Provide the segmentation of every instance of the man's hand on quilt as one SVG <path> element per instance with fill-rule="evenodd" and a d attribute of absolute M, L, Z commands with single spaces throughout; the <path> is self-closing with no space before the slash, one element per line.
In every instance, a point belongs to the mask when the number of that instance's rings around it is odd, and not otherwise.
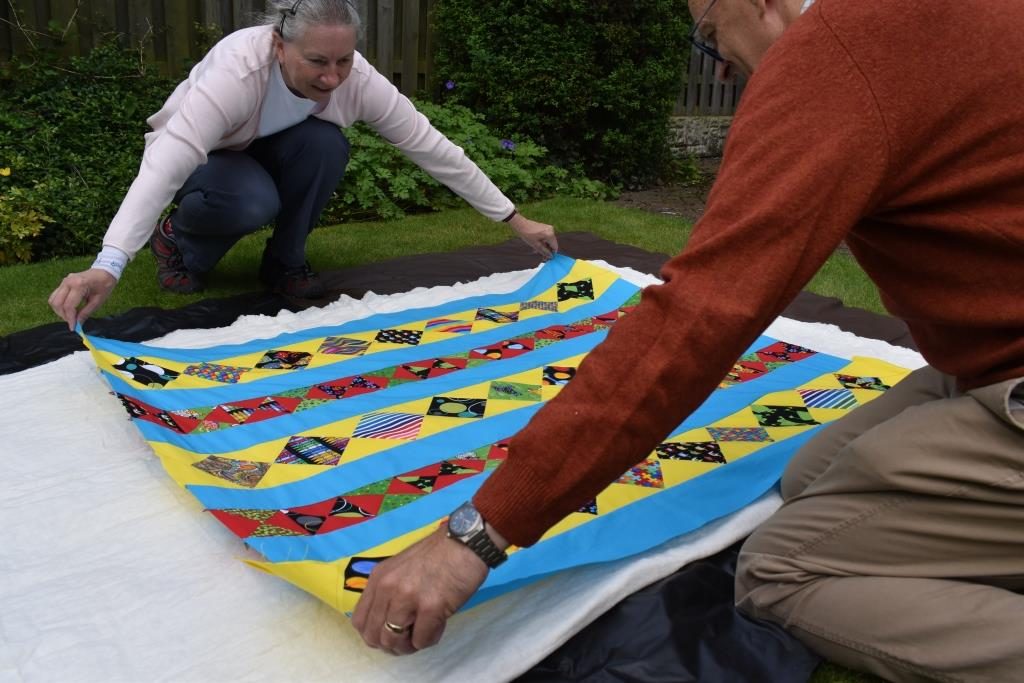
<path fill-rule="evenodd" d="M 48 302 L 56 314 L 68 323 L 69 329 L 73 331 L 77 323 L 83 321 L 109 297 L 117 282 L 113 275 L 101 269 L 91 269 L 81 272 L 68 274 L 50 296 Z"/>
<path fill-rule="evenodd" d="M 531 248 L 546 259 L 550 259 L 558 250 L 557 240 L 555 236 L 554 228 L 550 225 L 530 220 L 517 212 L 508 222 L 522 240 L 528 244 Z"/>
<path fill-rule="evenodd" d="M 447 537 L 446 530 L 442 527 L 425 539 L 376 566 L 371 573 L 366 587 L 353 614 L 352 623 L 369 647 L 382 649 L 396 655 L 409 654 L 436 644 L 441 638 L 447 621 L 476 591 L 486 578 L 489 569 L 474 552 L 460 542 Z"/>

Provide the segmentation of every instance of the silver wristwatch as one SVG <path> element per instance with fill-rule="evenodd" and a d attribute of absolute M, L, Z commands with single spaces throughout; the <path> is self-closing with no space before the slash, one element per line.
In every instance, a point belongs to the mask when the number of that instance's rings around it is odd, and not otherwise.
<path fill-rule="evenodd" d="M 447 536 L 462 543 L 472 550 L 489 568 L 494 569 L 508 559 L 507 553 L 499 549 L 486 531 L 484 519 L 471 502 L 467 501 L 452 512 L 448 519 Z"/>

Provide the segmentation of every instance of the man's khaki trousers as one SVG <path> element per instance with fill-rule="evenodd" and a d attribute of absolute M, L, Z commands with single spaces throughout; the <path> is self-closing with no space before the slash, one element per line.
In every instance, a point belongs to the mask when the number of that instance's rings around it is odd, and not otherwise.
<path fill-rule="evenodd" d="M 952 379 L 927 366 L 914 372 L 884 395 L 824 429 L 794 456 L 782 480 L 783 505 L 742 547 L 737 571 L 736 602 L 746 613 L 781 624 L 826 659 L 896 681 L 1024 681 L 1024 411 L 1012 408 L 1011 393 L 1021 391 L 1024 380 L 1008 381 L 962 393 Z"/>

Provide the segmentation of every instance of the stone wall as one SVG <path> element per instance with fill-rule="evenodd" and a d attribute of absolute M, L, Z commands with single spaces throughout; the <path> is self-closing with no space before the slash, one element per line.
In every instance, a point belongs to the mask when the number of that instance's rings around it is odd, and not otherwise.
<path fill-rule="evenodd" d="M 696 158 L 721 157 L 725 138 L 732 120 L 732 116 L 674 116 L 670 122 L 670 147 L 674 155 L 681 158 L 698 157 Z"/>

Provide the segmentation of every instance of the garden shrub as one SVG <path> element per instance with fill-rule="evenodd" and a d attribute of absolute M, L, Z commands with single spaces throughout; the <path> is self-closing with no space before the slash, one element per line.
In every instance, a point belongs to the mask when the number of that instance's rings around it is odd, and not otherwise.
<path fill-rule="evenodd" d="M 493 0 L 484 4 L 474 0 L 439 0 L 431 17 L 437 43 L 433 92 L 443 101 L 455 101 L 483 114 L 488 124 L 506 137 L 514 133 L 527 136 L 548 149 L 558 163 L 568 166 L 580 163 L 587 175 L 633 188 L 646 185 L 664 173 L 672 155 L 668 148 L 668 119 L 679 91 L 688 52 L 686 37 L 690 21 L 686 0 Z"/>
<path fill-rule="evenodd" d="M 28 262 L 32 260 L 34 242 L 42 232 L 47 222 L 51 221 L 50 217 L 37 209 L 34 196 L 38 187 L 27 188 L 17 187 L 8 187 L 0 192 L 0 266 L 21 262 Z M 10 166 L 0 168 L 0 178 L 9 178 L 12 172 Z"/>
<path fill-rule="evenodd" d="M 111 42 L 93 49 L 88 55 L 64 60 L 45 50 L 2 66 L 0 81 L 0 167 L 0 262 L 93 254 L 137 172 L 144 145 L 145 119 L 157 111 L 182 77 L 168 78 L 138 62 L 138 53 Z M 400 218 L 408 210 L 427 210 L 460 205 L 462 201 L 365 126 L 357 125 L 346 131 L 354 149 L 345 180 L 327 206 L 321 222 L 326 224 L 348 220 Z M 442 106 L 427 102 L 416 104 L 439 129 L 464 149 L 511 199 L 518 202 L 557 195 L 603 198 L 611 193 L 609 186 L 547 163 L 547 152 L 524 136 L 500 137 L 488 130 L 479 116 L 456 104 Z"/>
<path fill-rule="evenodd" d="M 80 255 L 97 251 L 102 237 L 138 169 L 146 130 L 145 118 L 157 110 L 176 83 L 140 63 L 136 52 L 128 51 L 111 42 L 93 49 L 87 56 L 61 60 L 54 51 L 41 50 L 7 64 L 0 76 L 0 98 L 6 105 L 0 115 L 0 167 L 10 168 L 10 175 L 0 177 L 0 193 L 8 197 L 14 189 L 23 200 L 30 200 L 46 226 L 32 241 L 31 252 L 35 258 Z M 0 221 L 0 233 L 8 232 L 16 227 Z M 12 236 L 6 233 L 0 240 L 8 241 Z"/>
<path fill-rule="evenodd" d="M 416 102 L 416 107 L 450 140 L 464 149 L 466 153 L 514 203 L 557 195 L 601 199 L 612 197 L 612 189 L 603 183 L 548 163 L 546 150 L 526 138 L 502 139 L 490 131 L 478 115 L 459 105 L 439 105 L 428 102 Z M 345 179 L 326 208 L 322 219 L 323 223 L 376 218 L 399 218 L 409 210 L 435 209 L 463 205 L 461 199 L 410 161 L 399 151 L 362 123 L 345 130 L 353 149 Z"/>

